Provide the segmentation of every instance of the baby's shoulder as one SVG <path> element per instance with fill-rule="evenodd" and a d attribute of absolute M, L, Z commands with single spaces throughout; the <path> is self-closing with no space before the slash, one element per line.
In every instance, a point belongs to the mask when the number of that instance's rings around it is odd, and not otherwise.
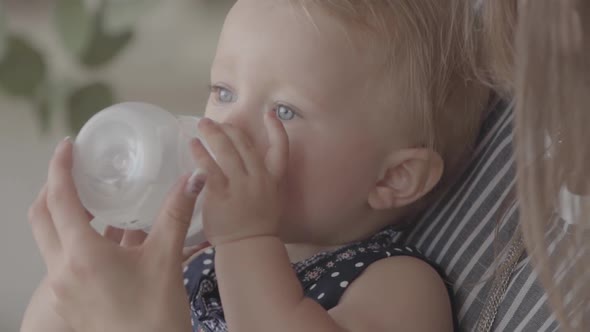
<path fill-rule="evenodd" d="M 392 288 L 398 290 L 401 288 L 408 290 L 419 286 L 422 290 L 426 286 L 433 288 L 440 288 L 445 296 L 448 297 L 446 290 L 446 286 L 441 276 L 433 266 L 424 260 L 413 256 L 393 256 L 388 258 L 379 260 L 368 266 L 364 272 L 359 276 L 355 282 L 359 285 L 363 285 L 363 288 L 381 290 Z"/>
<path fill-rule="evenodd" d="M 359 322 L 375 321 L 374 330 L 389 330 L 393 327 L 400 330 L 408 331 L 412 330 L 429 331 L 452 331 L 453 327 L 452 308 L 447 288 L 440 274 L 427 262 L 419 258 L 408 256 L 393 256 L 373 263 L 348 287 L 337 306 L 330 311 L 333 317 L 352 330 L 367 328 L 366 326 L 358 326 Z M 360 316 L 366 319 L 357 320 L 350 318 Z"/>

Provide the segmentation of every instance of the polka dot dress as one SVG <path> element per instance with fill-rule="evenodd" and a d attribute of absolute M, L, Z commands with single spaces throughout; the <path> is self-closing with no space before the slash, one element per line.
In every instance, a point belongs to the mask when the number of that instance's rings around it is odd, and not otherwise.
<path fill-rule="evenodd" d="M 332 251 L 322 252 L 306 260 L 293 264 L 293 268 L 303 287 L 306 296 L 318 302 L 324 309 L 329 310 L 337 305 L 341 297 L 352 282 L 361 275 L 364 270 L 373 263 L 379 260 L 394 256 L 411 256 L 426 261 L 419 251 L 414 248 L 395 244 L 394 239 L 398 233 L 390 227 L 369 239 Z M 214 249 L 209 249 L 192 261 L 184 270 L 185 283 L 191 307 L 193 327 L 193 332 L 223 332 L 227 331 L 214 268 Z"/>

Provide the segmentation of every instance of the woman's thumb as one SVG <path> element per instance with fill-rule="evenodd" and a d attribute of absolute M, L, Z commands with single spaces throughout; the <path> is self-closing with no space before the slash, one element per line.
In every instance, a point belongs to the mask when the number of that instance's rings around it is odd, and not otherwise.
<path fill-rule="evenodd" d="M 205 174 L 197 170 L 191 175 L 186 175 L 181 178 L 173 188 L 166 200 L 153 228 L 150 233 L 146 242 L 146 246 L 154 246 L 158 251 L 162 251 L 168 254 L 176 254 L 181 255 L 188 229 L 190 225 L 197 197 L 201 192 L 205 184 Z"/>

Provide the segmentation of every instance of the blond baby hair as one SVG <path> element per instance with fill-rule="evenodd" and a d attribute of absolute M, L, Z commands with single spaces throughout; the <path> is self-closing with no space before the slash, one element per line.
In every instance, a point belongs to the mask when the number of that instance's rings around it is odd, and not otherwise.
<path fill-rule="evenodd" d="M 408 135 L 416 135 L 417 143 L 432 148 L 440 154 L 445 163 L 445 172 L 441 185 L 451 180 L 460 171 L 473 147 L 482 117 L 482 111 L 489 98 L 489 90 L 476 79 L 466 55 L 463 23 L 466 17 L 460 8 L 464 8 L 466 0 L 291 0 L 307 12 L 318 8 L 341 19 L 345 26 L 363 32 L 362 37 L 373 51 L 382 53 L 384 74 L 393 83 L 391 95 L 401 96 L 404 102 L 399 114 L 409 121 L 403 122 Z"/>

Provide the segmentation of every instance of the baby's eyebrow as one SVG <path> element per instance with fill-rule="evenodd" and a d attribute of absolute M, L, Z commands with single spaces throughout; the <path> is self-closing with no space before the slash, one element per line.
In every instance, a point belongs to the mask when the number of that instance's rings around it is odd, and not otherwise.
<path fill-rule="evenodd" d="M 321 93 L 313 90 L 308 87 L 298 86 L 292 86 L 292 90 L 295 96 L 297 96 L 299 100 L 303 99 L 303 102 L 306 106 L 304 110 L 313 110 L 318 111 L 325 110 L 327 106 L 321 97 Z"/>

